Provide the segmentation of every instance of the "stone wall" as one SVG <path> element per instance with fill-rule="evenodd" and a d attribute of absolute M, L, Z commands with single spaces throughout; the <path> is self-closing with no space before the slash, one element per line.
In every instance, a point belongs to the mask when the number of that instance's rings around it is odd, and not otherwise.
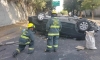
<path fill-rule="evenodd" d="M 16 6 L 17 5 L 12 2 L 8 3 L 7 4 L 7 0 L 0 0 L 0 27 L 3 26 L 4 26 L 17 23 L 18 22 L 23 18 L 21 17 L 25 17 L 24 16 L 23 12 L 19 11 Z M 23 15 L 22 16 L 22 14 L 23 14 Z"/>

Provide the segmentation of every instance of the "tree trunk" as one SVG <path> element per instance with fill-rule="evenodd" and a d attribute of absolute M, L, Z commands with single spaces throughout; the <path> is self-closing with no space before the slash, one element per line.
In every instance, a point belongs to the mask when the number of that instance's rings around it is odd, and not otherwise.
<path fill-rule="evenodd" d="M 87 14 L 85 9 L 85 17 L 87 17 Z"/>
<path fill-rule="evenodd" d="M 72 15 L 74 16 L 74 8 L 72 11 Z"/>
<path fill-rule="evenodd" d="M 82 11 L 80 11 L 80 17 L 82 17 Z"/>
<path fill-rule="evenodd" d="M 68 12 L 68 17 L 69 15 L 69 10 Z"/>
<path fill-rule="evenodd" d="M 94 18 L 94 11 L 92 9 L 92 21 Z"/>
<path fill-rule="evenodd" d="M 78 11 L 79 13 L 78 9 L 76 12 L 76 16 L 78 16 Z"/>

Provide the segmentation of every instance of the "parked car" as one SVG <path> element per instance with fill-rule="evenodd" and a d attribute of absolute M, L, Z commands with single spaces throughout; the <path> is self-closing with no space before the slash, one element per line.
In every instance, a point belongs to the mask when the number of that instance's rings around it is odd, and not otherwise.
<path fill-rule="evenodd" d="M 93 31 L 97 32 L 98 31 L 98 27 L 97 24 L 91 21 L 86 19 L 87 18 L 79 18 L 75 16 L 75 17 L 64 16 L 60 16 L 57 18 L 61 21 L 62 25 L 62 30 L 61 28 L 60 36 L 64 36 L 78 39 L 85 39 L 85 31 L 95 30 Z M 46 15 L 43 13 L 41 13 L 36 16 L 32 16 L 28 18 L 29 22 L 34 23 L 36 27 L 36 30 L 41 32 L 45 34 L 46 32 L 46 24 L 49 18 L 50 20 L 51 16 Z"/>

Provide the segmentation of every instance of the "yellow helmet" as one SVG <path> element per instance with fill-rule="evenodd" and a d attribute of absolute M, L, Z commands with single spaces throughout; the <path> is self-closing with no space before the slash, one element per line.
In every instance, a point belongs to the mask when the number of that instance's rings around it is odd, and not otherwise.
<path fill-rule="evenodd" d="M 34 24 L 33 23 L 29 23 L 28 26 L 29 27 L 27 28 L 34 27 Z"/>
<path fill-rule="evenodd" d="M 56 10 L 52 10 L 52 14 L 53 13 L 57 14 Z"/>

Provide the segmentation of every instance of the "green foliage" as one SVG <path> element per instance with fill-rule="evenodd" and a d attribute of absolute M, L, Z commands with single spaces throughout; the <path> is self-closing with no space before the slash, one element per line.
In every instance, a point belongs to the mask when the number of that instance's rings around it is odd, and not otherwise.
<path fill-rule="evenodd" d="M 77 0 L 64 0 L 64 9 L 69 10 L 67 11 L 77 10 L 78 8 L 78 4 Z"/>
<path fill-rule="evenodd" d="M 100 5 L 100 0 L 65 0 L 64 3 L 64 8 L 68 10 L 68 11 L 72 11 L 73 9 L 76 10 L 80 10 L 83 11 L 81 10 L 91 9 L 92 10 L 98 8 Z"/>
<path fill-rule="evenodd" d="M 100 5 L 100 0 L 84 0 L 82 3 L 82 7 L 81 5 L 82 9 L 88 9 L 93 10 L 99 7 Z"/>
<path fill-rule="evenodd" d="M 27 5 L 27 8 L 31 6 L 32 6 L 32 7 L 36 14 L 42 11 L 43 11 L 43 9 L 47 7 L 48 6 L 46 6 L 48 1 L 52 1 L 50 0 L 8 0 L 8 2 L 12 2 L 11 1 L 15 2 L 18 7 L 19 7 L 24 4 L 26 7 Z"/>
<path fill-rule="evenodd" d="M 80 12 L 84 10 L 89 10 L 87 9 L 92 10 L 92 16 L 93 14 L 93 10 L 99 7 L 100 5 L 100 0 L 64 0 L 64 7 L 67 11 L 68 9 L 68 12 L 73 12 L 73 16 L 74 14 L 75 9 L 77 12 Z M 81 16 L 81 13 L 80 14 Z"/>
<path fill-rule="evenodd" d="M 52 0 L 47 0 L 46 3 L 46 8 L 47 8 L 51 9 L 52 7 Z"/>
<path fill-rule="evenodd" d="M 46 4 L 46 0 L 27 0 L 28 4 L 32 6 L 36 13 L 37 13 L 43 10 L 43 8 L 47 7 L 45 6 Z"/>
<path fill-rule="evenodd" d="M 84 0 L 82 3 L 81 9 L 82 8 L 86 10 L 88 9 L 92 10 L 92 20 L 94 18 L 94 14 L 93 10 L 99 7 L 100 5 L 100 0 Z"/>

